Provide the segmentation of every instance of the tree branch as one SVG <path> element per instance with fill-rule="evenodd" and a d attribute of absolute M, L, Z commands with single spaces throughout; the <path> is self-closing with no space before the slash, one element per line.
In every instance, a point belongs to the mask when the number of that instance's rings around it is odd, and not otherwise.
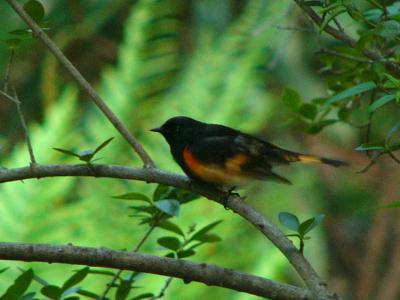
<path fill-rule="evenodd" d="M 195 263 L 185 260 L 134 253 L 104 249 L 66 245 L 33 244 L 21 243 L 10 243 L 0 242 L 0 259 L 6 260 L 10 260 L 73 264 L 101 267 L 122 269 L 140 272 L 171 276 L 184 279 L 185 282 L 195 281 L 204 283 L 213 286 L 218 286 L 272 299 L 284 299 L 288 300 L 309 299 L 313 299 L 312 293 L 307 290 L 289 285 L 275 282 L 270 280 L 210 264 L 200 263 L 202 264 Z"/>
<path fill-rule="evenodd" d="M 10 5 L 27 25 L 31 28 L 34 34 L 50 51 L 66 69 L 76 81 L 83 91 L 85 91 L 96 105 L 136 152 L 144 163 L 145 167 L 154 167 L 154 163 L 142 146 L 138 141 L 129 131 L 112 111 L 103 99 L 99 96 L 91 85 L 65 56 L 62 52 L 47 35 L 28 14 L 24 11 L 23 7 L 14 0 L 6 0 Z"/>
<path fill-rule="evenodd" d="M 363 48 L 362 51 L 364 55 L 373 60 L 380 62 L 384 61 L 387 69 L 396 74 L 400 76 L 400 66 L 394 62 L 386 60 L 381 54 L 374 50 L 367 48 Z M 353 48 L 356 48 L 357 41 L 345 33 L 344 31 L 336 29 L 328 24 L 322 29 L 327 33 L 332 36 L 336 39 L 341 41 Z M 294 0 L 299 7 L 313 20 L 313 22 L 319 26 L 321 26 L 323 22 L 323 19 L 309 6 L 302 0 Z"/>
<path fill-rule="evenodd" d="M 188 177 L 167 172 L 153 168 L 147 169 L 132 168 L 124 166 L 94 164 L 96 165 L 43 165 L 37 164 L 34 169 L 27 167 L 0 170 L 0 182 L 6 182 L 23 180 L 34 178 L 69 176 L 103 177 L 136 180 L 163 184 L 189 190 L 222 204 L 226 201 L 226 193 L 222 191 L 209 188 L 191 181 Z M 309 263 L 293 244 L 275 225 L 247 203 L 240 197 L 235 195 L 230 195 L 226 206 L 245 219 L 254 226 L 276 246 L 284 254 L 306 284 L 313 292 L 318 300 L 329 299 L 341 299 L 337 295 L 329 291 L 324 283 Z"/>

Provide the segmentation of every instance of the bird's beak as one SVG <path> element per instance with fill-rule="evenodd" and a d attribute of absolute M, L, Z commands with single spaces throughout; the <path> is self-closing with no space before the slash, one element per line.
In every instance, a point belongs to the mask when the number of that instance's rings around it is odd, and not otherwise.
<path fill-rule="evenodd" d="M 156 128 L 150 129 L 150 131 L 161 133 L 162 132 L 162 128 L 160 127 Z"/>

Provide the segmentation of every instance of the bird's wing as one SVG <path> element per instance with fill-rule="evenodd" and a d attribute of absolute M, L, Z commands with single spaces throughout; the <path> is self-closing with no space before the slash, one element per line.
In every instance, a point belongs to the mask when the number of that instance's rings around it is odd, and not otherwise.
<path fill-rule="evenodd" d="M 223 172 L 226 176 L 259 179 L 270 179 L 284 183 L 291 184 L 288 180 L 272 172 L 272 167 L 271 163 L 289 163 L 273 152 L 268 153 L 268 144 L 249 136 L 243 134 L 238 131 L 229 130 L 229 131 L 222 129 L 220 133 L 214 129 L 214 135 L 207 134 L 204 138 L 199 138 L 191 145 L 187 148 L 184 156 L 186 164 L 192 164 L 191 171 L 200 169 L 199 165 L 202 164 L 198 175 L 200 177 L 204 177 L 207 172 L 203 172 L 203 176 L 199 175 L 207 166 L 210 176 L 217 172 L 220 178 Z"/>

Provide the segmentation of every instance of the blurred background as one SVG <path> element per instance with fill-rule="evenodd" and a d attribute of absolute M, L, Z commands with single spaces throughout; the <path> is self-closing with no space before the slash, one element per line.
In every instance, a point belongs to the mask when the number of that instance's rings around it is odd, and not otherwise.
<path fill-rule="evenodd" d="M 338 42 L 314 30 L 294 1 L 234 0 L 164 0 L 130 1 L 126 0 L 66 1 L 43 0 L 50 36 L 72 62 L 95 87 L 113 110 L 139 139 L 161 169 L 182 173 L 170 156 L 168 145 L 160 136 L 148 131 L 173 116 L 184 115 L 204 121 L 229 125 L 289 149 L 348 161 L 352 166 L 338 169 L 322 165 L 295 165 L 280 168 L 278 173 L 294 182 L 292 186 L 260 181 L 242 191 L 248 202 L 278 224 L 278 214 L 283 211 L 295 213 L 302 220 L 321 214 L 327 215 L 324 223 L 311 233 L 305 247 L 305 255 L 331 288 L 346 299 L 399 299 L 400 251 L 400 230 L 397 210 L 380 207 L 399 199 L 399 167 L 389 158 L 383 157 L 365 173 L 357 173 L 368 164 L 368 157 L 353 150 L 366 140 L 366 126 L 355 126 L 339 120 L 313 135 L 301 122 L 293 122 L 293 112 L 281 101 L 285 88 L 296 90 L 305 102 L 332 95 L 331 78 L 323 72 L 324 62 L 318 50 L 332 47 Z M 85 178 L 53 178 L 2 184 L 0 188 L 0 241 L 71 244 L 131 250 L 147 229 L 131 217 L 126 202 L 115 200 L 111 196 L 129 192 L 151 193 L 157 185 L 121 180 Z M 15 53 L 9 81 L 19 91 L 38 163 L 77 163 L 74 159 L 52 150 L 53 147 L 75 150 L 93 149 L 109 137 L 116 137 L 102 152 L 100 163 L 118 164 L 139 167 L 143 164 L 119 135 L 41 43 L 27 35 Z M 175 222 L 186 228 L 195 224 L 200 227 L 217 220 L 224 220 L 214 231 L 223 238 L 222 242 L 205 245 L 191 260 L 213 263 L 279 281 L 303 285 L 284 257 L 256 230 L 236 215 L 211 201 L 203 199 L 185 205 Z M 0 101 L 0 167 L 10 168 L 28 165 L 29 159 L 15 107 L 11 102 Z M 258 297 L 196 283 L 186 284 L 176 278 L 167 292 L 164 299 L 254 299 Z M 77 266 L 14 263 L 0 261 L 0 268 L 11 266 L 9 270 L 1 274 L 0 291 L 9 286 L 20 273 L 17 267 L 32 268 L 42 277 L 60 284 Z M 375 114 L 371 134 L 377 140 L 384 138 L 387 130 L 398 118 L 398 106 L 390 105 Z M 26 27 L 4 1 L 0 6 L 0 40 L 9 38 L 8 32 Z M 145 291 L 158 292 L 166 279 L 160 276 L 146 275 L 140 279 L 138 293 Z M 162 255 L 167 252 L 154 242 L 166 232 L 157 228 L 141 252 Z M 84 282 L 85 288 L 101 294 L 109 277 L 91 275 Z M 5 75 L 10 51 L 5 44 L 0 49 L 0 73 Z M 351 35 L 358 31 L 351 18 L 341 17 L 342 24 Z"/>

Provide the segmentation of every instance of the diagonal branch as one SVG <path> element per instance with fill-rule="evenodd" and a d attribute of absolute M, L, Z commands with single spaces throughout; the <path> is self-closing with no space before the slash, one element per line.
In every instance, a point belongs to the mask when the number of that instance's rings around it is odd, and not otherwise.
<path fill-rule="evenodd" d="M 367 48 L 363 48 L 362 51 L 365 56 L 375 61 L 380 62 L 384 61 L 387 69 L 396 74 L 400 75 L 400 65 L 394 62 L 386 60 L 382 55 L 375 50 Z M 353 48 L 356 48 L 357 41 L 345 33 L 344 31 L 336 29 L 328 24 L 322 29 L 327 33 L 332 36 L 336 39 L 341 41 Z M 299 7 L 313 20 L 313 22 L 319 26 L 321 26 L 323 22 L 323 19 L 309 6 L 302 0 L 294 0 Z"/>
<path fill-rule="evenodd" d="M 34 34 L 49 50 L 67 70 L 75 80 L 81 88 L 83 90 L 87 93 L 95 104 L 132 147 L 140 157 L 146 167 L 154 167 L 154 163 L 142 146 L 138 141 L 129 131 L 112 111 L 103 99 L 99 96 L 91 85 L 65 56 L 62 52 L 47 35 L 28 14 L 24 11 L 23 7 L 14 0 L 7 0 L 7 1 L 22 19 L 32 30 Z"/>
<path fill-rule="evenodd" d="M 147 182 L 158 183 L 185 189 L 189 190 L 222 204 L 226 203 L 226 193 L 218 190 L 214 190 L 191 181 L 185 176 L 170 173 L 153 168 L 147 169 L 132 168 L 124 166 L 94 164 L 96 165 L 36 165 L 34 169 L 26 167 L 12 169 L 0 170 L 0 182 L 18 181 L 23 179 L 65 176 L 76 176 L 103 177 L 136 180 Z M 293 244 L 275 225 L 256 210 L 237 196 L 231 195 L 228 200 L 227 206 L 254 226 L 276 246 L 284 254 L 306 284 L 319 300 L 330 299 L 341 299 L 337 295 L 329 291 L 324 283 L 309 263 Z"/>
<path fill-rule="evenodd" d="M 73 264 L 122 269 L 140 272 L 171 276 L 184 279 L 185 282 L 195 281 L 204 283 L 213 286 L 218 286 L 272 299 L 278 299 L 295 300 L 300 299 L 309 300 L 313 299 L 312 293 L 305 289 L 285 284 L 275 282 L 270 280 L 210 264 L 200 263 L 194 263 L 186 260 L 155 256 L 136 253 L 131 253 L 101 248 L 81 247 L 66 245 L 35 244 L 19 243 L 10 243 L 0 242 L 0 259 L 6 260 L 10 260 Z"/>

